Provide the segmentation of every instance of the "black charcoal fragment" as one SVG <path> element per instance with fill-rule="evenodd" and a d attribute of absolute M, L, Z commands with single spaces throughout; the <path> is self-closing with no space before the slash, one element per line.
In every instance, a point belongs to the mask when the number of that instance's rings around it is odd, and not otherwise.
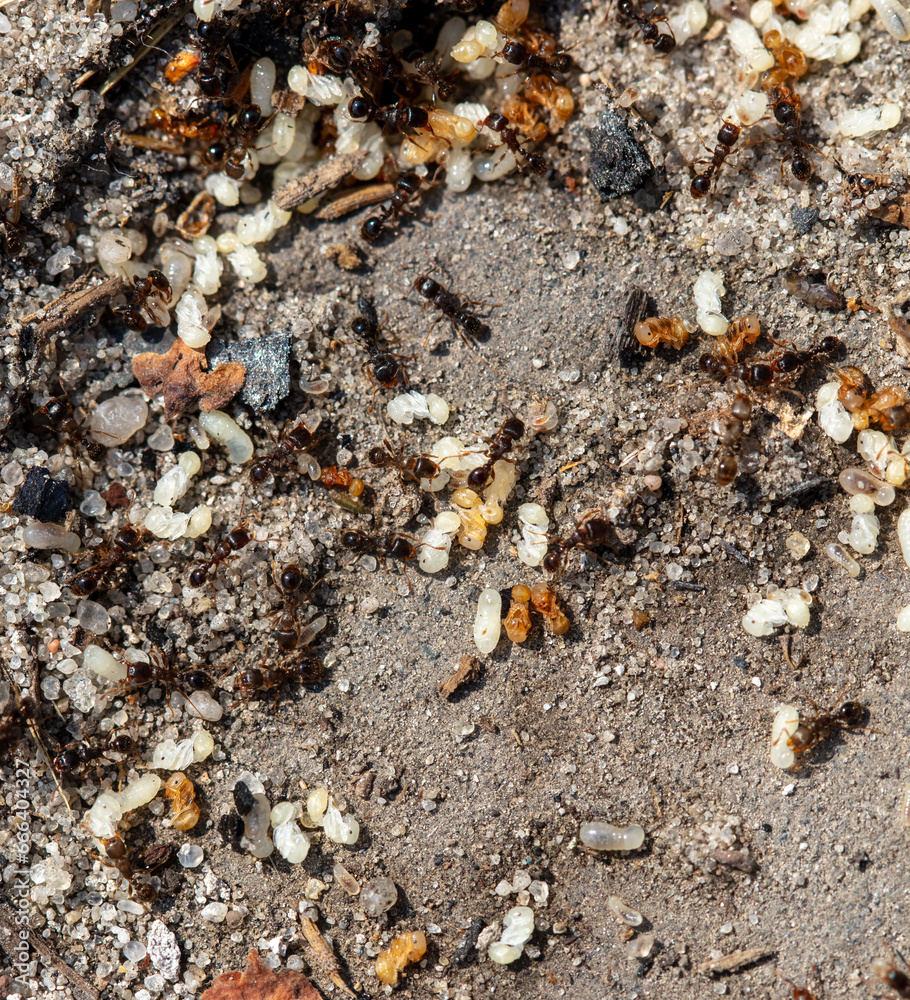
<path fill-rule="evenodd" d="M 43 523 L 62 523 L 67 513 L 76 507 L 68 483 L 52 479 L 49 473 L 42 467 L 33 467 L 28 473 L 12 503 L 12 509 L 20 515 L 32 517 Z"/>
<path fill-rule="evenodd" d="M 644 147 L 627 123 L 626 116 L 611 104 L 605 108 L 599 123 L 589 133 L 591 151 L 589 174 L 590 180 L 602 201 L 606 202 L 621 195 L 632 194 L 640 190 L 653 177 L 654 167 Z"/>

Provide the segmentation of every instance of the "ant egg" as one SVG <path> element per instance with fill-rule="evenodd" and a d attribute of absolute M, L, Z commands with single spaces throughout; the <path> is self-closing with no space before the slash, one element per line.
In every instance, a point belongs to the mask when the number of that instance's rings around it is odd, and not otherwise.
<path fill-rule="evenodd" d="M 45 550 L 54 549 L 74 553 L 78 551 L 81 545 L 81 541 L 78 535 L 65 529 L 62 526 L 50 523 L 34 522 L 23 529 L 22 539 L 25 545 L 31 548 Z"/>
<path fill-rule="evenodd" d="M 478 598 L 477 613 L 474 625 L 474 641 L 479 651 L 483 653 L 492 653 L 499 641 L 501 632 L 501 623 L 502 601 L 501 596 L 497 590 L 487 588 L 482 591 Z"/>
<path fill-rule="evenodd" d="M 113 682 L 124 682 L 127 677 L 127 668 L 125 664 L 115 658 L 110 653 L 93 644 L 86 647 L 83 653 L 83 667 Z"/>
<path fill-rule="evenodd" d="M 388 947 L 377 956 L 376 963 L 376 974 L 380 981 L 391 986 L 397 985 L 400 977 L 400 973 L 409 963 L 418 962 L 426 952 L 426 939 L 424 933 L 420 931 L 403 933 L 391 941 Z"/>
<path fill-rule="evenodd" d="M 594 850 L 603 851 L 631 851 L 638 850 L 644 842 L 645 832 L 639 824 L 632 824 L 627 827 L 621 828 L 602 821 L 593 821 L 582 824 L 579 831 L 579 839 L 584 846 Z"/>
<path fill-rule="evenodd" d="M 721 297 L 726 291 L 721 272 L 705 270 L 700 273 L 693 287 L 694 296 L 697 312 L 697 321 L 702 330 L 710 336 L 719 336 L 725 334 L 730 322 L 721 314 Z M 744 22 L 731 22 L 728 33 L 735 23 L 744 24 Z"/>
<path fill-rule="evenodd" d="M 751 607 L 742 620 L 742 626 L 746 632 L 753 636 L 760 637 L 771 635 L 776 628 L 787 624 L 789 619 L 780 602 L 776 600 L 763 599 Z"/>
<path fill-rule="evenodd" d="M 837 394 L 841 387 L 840 382 L 828 382 L 819 389 L 816 398 L 819 425 L 826 434 L 838 443 L 845 443 L 854 431 L 852 416 L 839 400 Z"/>
<path fill-rule="evenodd" d="M 853 578 L 859 577 L 861 570 L 859 563 L 838 543 L 829 543 L 823 550 L 826 556 L 837 565 L 844 569 Z M 908 528 L 910 528 L 910 522 L 908 522 Z"/>
<path fill-rule="evenodd" d="M 903 511 L 898 518 L 897 525 L 897 535 L 900 548 L 904 559 L 908 566 L 910 566 L 910 508 Z"/>
<path fill-rule="evenodd" d="M 772 722 L 770 759 L 773 765 L 784 770 L 790 769 L 795 762 L 795 754 L 789 743 L 799 724 L 799 716 L 798 709 L 792 705 L 786 704 L 780 706 Z"/>
<path fill-rule="evenodd" d="M 354 845 L 359 837 L 360 827 L 359 823 L 354 816 L 347 814 L 343 816 L 332 800 L 328 802 L 328 806 L 322 821 L 323 829 L 327 838 L 337 844 Z"/>
<path fill-rule="evenodd" d="M 541 505 L 534 503 L 526 503 L 519 506 L 517 513 L 521 527 L 522 537 L 516 547 L 519 560 L 526 565 L 533 567 L 539 566 L 547 552 L 548 544 L 547 534 L 549 527 L 549 521 L 546 511 Z"/>
<path fill-rule="evenodd" d="M 218 410 L 202 411 L 198 418 L 199 423 L 203 430 L 227 449 L 229 459 L 232 464 L 242 465 L 249 461 L 253 454 L 253 443 L 250 438 L 228 414 Z"/>
<path fill-rule="evenodd" d="M 607 901 L 607 906 L 610 911 L 616 918 L 630 926 L 635 927 L 642 925 L 644 919 L 641 913 L 629 906 L 621 897 L 615 896 L 610 896 Z"/>

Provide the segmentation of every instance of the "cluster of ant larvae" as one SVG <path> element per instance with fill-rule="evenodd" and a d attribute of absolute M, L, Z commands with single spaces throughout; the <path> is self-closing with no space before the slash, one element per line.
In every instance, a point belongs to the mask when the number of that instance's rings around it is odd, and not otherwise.
<path fill-rule="evenodd" d="M 197 453 L 188 450 L 180 455 L 176 465 L 163 474 L 156 485 L 153 497 L 155 505 L 148 512 L 144 521 L 145 528 L 157 537 L 172 541 L 182 537 L 196 538 L 206 533 L 212 525 L 212 514 L 210 508 L 204 504 L 197 505 L 189 512 L 173 511 L 173 504 L 183 497 L 190 487 L 192 478 L 201 470 L 201 460 Z"/>
<path fill-rule="evenodd" d="M 534 503 L 526 503 L 519 506 L 517 514 L 521 528 L 522 536 L 516 547 L 518 558 L 522 563 L 531 567 L 536 567 L 540 565 L 547 551 L 548 543 L 549 518 L 545 510 L 541 505 Z"/>
<path fill-rule="evenodd" d="M 199 729 L 190 737 L 179 742 L 169 739 L 164 740 L 154 748 L 149 766 L 152 769 L 158 769 L 176 771 L 182 771 L 193 763 L 200 763 L 209 757 L 213 751 L 215 745 L 213 737 L 205 729 Z"/>
<path fill-rule="evenodd" d="M 776 47 L 768 41 L 768 35 L 774 32 L 794 48 L 809 58 L 841 65 L 851 61 L 860 53 L 861 39 L 858 33 L 848 29 L 849 24 L 861 16 L 847 0 L 834 0 L 830 3 L 801 0 L 787 0 L 784 6 L 800 20 L 793 20 L 782 16 L 771 0 L 758 0 L 752 7 L 749 16 L 752 24 L 761 29 L 763 42 L 770 50 Z M 771 66 L 755 67 L 761 72 L 774 66 L 773 54 Z M 802 76 L 807 70 L 803 69 L 794 76 Z"/>
<path fill-rule="evenodd" d="M 182 831 L 188 831 L 196 825 L 201 815 L 200 809 L 195 800 L 195 789 L 192 782 L 184 773 L 177 771 L 171 775 L 165 785 L 165 798 L 171 800 L 172 812 L 171 824 L 173 828 Z"/>
<path fill-rule="evenodd" d="M 582 824 L 579 831 L 579 839 L 583 846 L 593 850 L 602 851 L 634 851 L 640 849 L 644 842 L 645 832 L 639 824 L 632 824 L 626 827 L 619 827 L 603 821 L 590 821 Z"/>
<path fill-rule="evenodd" d="M 398 424 L 407 425 L 412 424 L 415 418 L 426 419 L 437 425 L 444 425 L 448 419 L 450 412 L 449 404 L 441 397 L 435 394 L 422 394 L 414 389 L 396 396 L 388 402 L 386 408 L 389 418 Z"/>
<path fill-rule="evenodd" d="M 200 413 L 198 419 L 199 425 L 206 434 L 213 438 L 227 450 L 229 459 L 232 464 L 240 465 L 246 464 L 252 457 L 254 449 L 253 442 L 247 433 L 225 412 L 218 410 L 209 410 Z"/>
<path fill-rule="evenodd" d="M 795 765 L 796 756 L 790 742 L 799 725 L 799 711 L 794 705 L 785 704 L 780 706 L 772 722 L 770 758 L 773 765 L 783 770 L 790 770 Z"/>
<path fill-rule="evenodd" d="M 751 635 L 761 637 L 773 634 L 776 628 L 788 624 L 801 628 L 806 628 L 810 620 L 809 606 L 812 602 L 811 594 L 800 588 L 789 588 L 782 590 L 773 587 L 769 592 L 769 597 L 760 601 L 752 606 L 742 619 L 742 625 L 745 631 Z"/>
<path fill-rule="evenodd" d="M 85 822 L 91 833 L 99 839 L 113 838 L 116 834 L 120 820 L 128 813 L 136 810 L 154 799 L 162 785 L 161 779 L 155 774 L 146 774 L 131 782 L 119 793 L 108 789 L 101 792 L 87 813 Z"/>
<path fill-rule="evenodd" d="M 729 326 L 729 322 L 721 313 L 722 306 L 721 298 L 726 292 L 722 274 L 718 271 L 705 270 L 700 273 L 693 286 L 693 290 L 697 313 L 697 321 L 702 330 L 710 336 L 722 336 Z"/>
<path fill-rule="evenodd" d="M 418 566 L 424 572 L 433 574 L 440 571 L 448 565 L 452 542 L 455 537 L 462 529 L 462 520 L 454 510 L 445 510 L 436 516 L 431 527 L 423 533 L 419 547 Z"/>
<path fill-rule="evenodd" d="M 423 957 L 427 947 L 425 935 L 422 931 L 414 931 L 401 934 L 391 941 L 388 947 L 377 956 L 376 963 L 376 974 L 380 981 L 393 987 L 398 984 L 401 972 L 408 964 L 420 961 Z"/>
<path fill-rule="evenodd" d="M 509 965 L 521 957 L 525 945 L 532 935 L 534 930 L 534 911 L 528 906 L 517 906 L 510 909 L 503 918 L 503 929 L 498 941 L 489 945 L 487 952 L 489 959 L 494 963 L 500 965 Z"/>

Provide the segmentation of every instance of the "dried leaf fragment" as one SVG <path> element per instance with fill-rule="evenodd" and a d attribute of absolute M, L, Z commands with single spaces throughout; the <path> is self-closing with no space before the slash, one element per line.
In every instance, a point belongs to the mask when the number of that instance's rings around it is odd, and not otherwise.
<path fill-rule="evenodd" d="M 479 677 L 482 670 L 482 662 L 472 655 L 466 654 L 460 659 L 457 669 L 445 681 L 438 684 L 438 691 L 441 697 L 448 698 L 461 686 L 471 682 Z"/>
<path fill-rule="evenodd" d="M 220 974 L 202 996 L 201 1000 L 322 1000 L 322 995 L 303 974 L 288 969 L 277 973 L 265 966 L 256 951 L 250 950 L 246 970 Z"/>
<path fill-rule="evenodd" d="M 137 355 L 132 362 L 133 372 L 145 393 L 151 396 L 162 394 L 165 405 L 165 418 L 169 420 L 188 409 L 197 401 L 202 410 L 220 409 L 242 388 L 245 376 L 245 367 L 237 363 L 222 364 L 210 372 L 206 371 L 208 364 L 204 350 L 190 348 L 178 338 L 166 354 L 150 352 Z"/>
<path fill-rule="evenodd" d="M 901 225 L 906 228 L 910 228 L 910 194 L 906 194 L 895 201 L 890 202 L 877 208 L 868 210 L 868 214 L 889 224 Z"/>

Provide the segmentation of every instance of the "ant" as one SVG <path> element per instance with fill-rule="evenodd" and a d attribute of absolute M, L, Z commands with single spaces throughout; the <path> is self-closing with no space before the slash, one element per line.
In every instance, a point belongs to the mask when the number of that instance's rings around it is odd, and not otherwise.
<path fill-rule="evenodd" d="M 5 211 L 0 216 L 0 249 L 9 257 L 16 257 L 20 255 L 25 245 L 25 227 L 21 221 L 23 196 L 23 187 L 21 173 L 17 169 L 14 173 L 12 191 L 8 199 Z"/>
<path fill-rule="evenodd" d="M 381 350 L 378 343 L 378 320 L 374 305 L 369 299 L 359 296 L 358 303 L 361 315 L 354 319 L 351 325 L 352 332 L 365 346 L 368 358 L 361 366 L 361 371 L 367 375 L 374 387 L 374 398 L 370 408 L 370 413 L 375 405 L 376 383 L 385 388 L 392 388 L 397 386 L 400 377 L 406 387 L 409 383 L 404 367 L 397 360 L 400 356 Z"/>
<path fill-rule="evenodd" d="M 213 570 L 217 572 L 218 565 L 226 561 L 229 557 L 238 552 L 252 541 L 253 537 L 246 527 L 248 522 L 244 521 L 239 526 L 232 529 L 217 545 L 209 558 L 198 565 L 189 573 L 189 580 L 192 587 L 202 587 Z"/>
<path fill-rule="evenodd" d="M 128 663 L 125 690 L 134 690 L 141 687 L 156 685 L 168 688 L 174 684 L 192 692 L 204 690 L 209 691 L 212 687 L 212 680 L 206 671 L 194 666 L 180 671 L 167 662 L 164 654 L 156 645 L 149 650 L 150 662 L 137 661 Z"/>
<path fill-rule="evenodd" d="M 525 424 L 518 418 L 513 416 L 505 419 L 489 446 L 486 460 L 483 464 L 471 470 L 467 477 L 467 482 L 469 486 L 476 490 L 484 489 L 495 477 L 494 468 L 495 463 L 509 453 L 525 433 Z"/>
<path fill-rule="evenodd" d="M 697 174 L 692 181 L 690 189 L 692 197 L 698 199 L 706 196 L 712 188 L 712 177 L 715 192 L 721 169 L 726 159 L 731 153 L 742 132 L 742 126 L 737 125 L 729 119 L 724 119 L 722 125 L 717 134 L 717 144 L 714 148 L 710 161 L 698 161 L 708 163 L 707 168 L 703 174 Z"/>
<path fill-rule="evenodd" d="M 633 0 L 618 0 L 617 9 L 620 15 L 637 23 L 646 44 L 652 45 L 657 53 L 664 55 L 671 53 L 676 47 L 675 37 L 671 29 L 662 33 L 657 26 L 660 21 L 666 22 L 666 18 L 652 19 L 637 10 Z"/>
<path fill-rule="evenodd" d="M 292 651 L 300 645 L 307 645 L 317 633 L 311 629 L 307 628 L 302 629 L 298 626 L 297 613 L 300 604 L 322 581 L 314 583 L 309 592 L 302 597 L 298 593 L 303 583 L 303 576 L 300 565 L 289 563 L 282 568 L 280 574 L 275 580 L 276 584 L 282 595 L 283 607 L 272 616 L 276 620 L 272 635 L 280 649 L 286 652 Z"/>
<path fill-rule="evenodd" d="M 158 131 L 162 131 L 171 136 L 186 139 L 199 139 L 209 142 L 213 141 L 222 132 L 222 126 L 207 116 L 189 112 L 180 116 L 172 115 L 163 108 L 156 108 L 150 114 L 147 127 Z"/>
<path fill-rule="evenodd" d="M 348 106 L 348 113 L 351 119 L 382 122 L 384 127 L 399 132 L 404 135 L 412 135 L 417 130 L 429 128 L 429 115 L 426 109 L 415 106 L 405 106 L 401 101 L 397 107 L 382 108 L 368 97 L 361 94 L 353 97 Z"/>
<path fill-rule="evenodd" d="M 83 767 L 93 761 L 101 759 L 108 759 L 106 755 L 110 752 L 129 753 L 135 752 L 136 748 L 134 741 L 129 735 L 112 732 L 102 745 L 94 747 L 87 742 L 72 744 L 59 751 L 53 758 L 52 763 L 55 770 L 60 775 L 68 774 L 74 776 L 80 773 Z"/>
<path fill-rule="evenodd" d="M 285 430 L 280 441 L 275 449 L 271 454 L 259 459 L 250 467 L 249 474 L 250 481 L 255 485 L 261 485 L 266 482 L 274 466 L 284 464 L 292 453 L 305 451 L 313 442 L 313 435 L 302 421 L 293 427 Z"/>
<path fill-rule="evenodd" d="M 171 860 L 175 849 L 172 844 L 154 845 L 142 853 L 138 862 L 130 860 L 125 844 L 118 832 L 113 838 L 99 838 L 105 850 L 105 857 L 95 856 L 104 864 L 116 869 L 130 886 L 130 896 L 145 904 L 154 902 L 158 894 L 154 886 L 148 881 L 136 882 L 136 876 L 141 873 L 147 876 Z"/>
<path fill-rule="evenodd" d="M 557 540 L 552 550 L 545 555 L 542 561 L 543 569 L 549 573 L 558 574 L 564 571 L 570 551 L 576 547 L 593 554 L 596 547 L 607 545 L 616 551 L 619 542 L 615 527 L 604 519 L 596 515 L 600 512 L 595 511 L 580 520 L 573 531 L 565 539 Z"/>
<path fill-rule="evenodd" d="M 259 692 L 279 687 L 285 682 L 294 681 L 302 685 L 312 683 L 318 679 L 324 671 L 324 665 L 320 660 L 310 657 L 303 657 L 289 664 L 280 664 L 274 667 L 265 667 L 265 657 L 259 668 L 251 668 L 240 673 L 234 686 L 234 691 L 240 696 L 235 704 L 248 700 Z M 278 704 L 278 694 L 274 704 Z"/>
<path fill-rule="evenodd" d="M 418 557 L 418 547 L 410 537 L 398 532 L 388 532 L 384 534 L 372 535 L 358 529 L 346 529 L 341 532 L 341 545 L 359 554 L 374 553 L 379 560 L 383 562 L 383 557 L 393 558 L 406 562 L 412 562 Z M 410 580 L 408 584 L 410 590 Z"/>
<path fill-rule="evenodd" d="M 25 735 L 27 728 L 38 741 L 37 723 L 41 721 L 43 715 L 37 699 L 33 694 L 23 695 L 8 669 L 3 664 L 3 672 L 7 679 L 0 682 L 0 700 L 3 704 L 0 713 L 0 762 L 9 760 Z"/>
<path fill-rule="evenodd" d="M 72 408 L 66 396 L 53 397 L 48 403 L 39 408 L 39 412 L 45 415 L 55 431 L 66 434 L 68 438 L 68 443 L 84 448 L 90 459 L 100 461 L 106 453 L 105 447 L 100 442 L 92 441 L 83 429 L 81 424 L 75 420 Z"/>
<path fill-rule="evenodd" d="M 375 468 L 393 468 L 398 471 L 400 480 L 403 485 L 409 480 L 420 485 L 422 480 L 434 480 L 440 475 L 440 469 L 437 463 L 427 455 L 413 455 L 405 457 L 401 448 L 396 455 L 387 437 L 383 442 L 383 446 L 377 446 L 370 449 L 368 456 L 370 464 Z"/>
<path fill-rule="evenodd" d="M 783 162 L 790 158 L 790 171 L 797 180 L 806 181 L 811 177 L 812 171 L 811 161 L 802 151 L 811 147 L 799 135 L 801 124 L 801 101 L 798 95 L 784 85 L 772 87 L 768 94 L 769 100 L 780 133 L 779 141 L 790 145 L 790 149 L 780 167 L 783 173 Z"/>
<path fill-rule="evenodd" d="M 235 180 L 241 180 L 245 173 L 249 150 L 256 138 L 263 130 L 270 119 L 263 116 L 258 105 L 250 103 L 239 112 L 233 123 L 237 134 L 227 140 L 220 140 L 211 144 L 205 152 L 205 159 L 211 164 L 220 165 L 226 175 Z"/>
<path fill-rule="evenodd" d="M 458 333 L 470 349 L 475 350 L 467 337 L 479 338 L 485 331 L 485 325 L 465 307 L 469 303 L 461 304 L 454 294 L 447 290 L 431 276 L 432 271 L 417 277 L 414 282 L 414 287 L 420 296 L 433 305 L 442 315 L 449 319 Z"/>
<path fill-rule="evenodd" d="M 734 481 L 740 470 L 740 459 L 742 458 L 744 426 L 752 417 L 752 401 L 747 395 L 738 392 L 734 394 L 731 401 L 729 414 L 721 417 L 712 422 L 711 429 L 717 436 L 721 446 L 717 458 L 716 482 L 721 486 L 728 486 Z"/>
<path fill-rule="evenodd" d="M 518 140 L 518 134 L 516 129 L 509 127 L 509 119 L 503 114 L 496 112 L 491 112 L 479 124 L 500 135 L 503 142 L 516 158 L 523 157 L 527 165 L 534 173 L 541 174 L 546 173 L 547 167 L 545 158 L 539 154 L 525 151 Z"/>
<path fill-rule="evenodd" d="M 162 318 L 149 303 L 149 298 L 153 296 L 157 300 L 160 309 L 164 310 L 164 303 L 171 303 L 172 293 L 170 284 L 164 273 L 157 269 L 151 269 L 143 279 L 134 274 L 133 281 L 134 286 L 128 305 L 117 311 L 128 328 L 140 333 L 145 331 L 149 324 L 143 315 L 147 316 L 153 325 L 162 325 Z"/>
<path fill-rule="evenodd" d="M 374 242 L 382 236 L 389 221 L 397 222 L 411 200 L 417 195 L 423 181 L 416 173 L 408 172 L 397 179 L 390 202 L 378 213 L 365 220 L 361 227 L 361 237 L 368 242 Z"/>
<path fill-rule="evenodd" d="M 811 991 L 808 987 L 799 987 L 780 973 L 776 969 L 775 972 L 790 988 L 792 992 L 792 1000 L 817 1000 L 816 994 Z M 818 966 L 813 966 L 813 977 L 820 983 Z"/>
<path fill-rule="evenodd" d="M 902 970 L 896 967 L 893 954 L 890 960 L 877 960 L 872 963 L 872 970 L 878 978 L 901 998 L 910 998 L 910 977 Z"/>
<path fill-rule="evenodd" d="M 525 44 L 509 38 L 498 55 L 502 56 L 506 62 L 521 69 L 542 71 L 546 73 L 566 73 L 570 67 L 571 61 L 567 53 L 561 52 L 551 57 L 530 51 Z"/>
<path fill-rule="evenodd" d="M 811 750 L 834 733 L 836 730 L 866 728 L 862 722 L 866 712 L 864 705 L 858 701 L 847 701 L 831 709 L 820 712 L 816 703 L 807 697 L 814 710 L 814 715 L 805 721 L 801 720 L 786 741 L 786 745 L 798 756 Z"/>
<path fill-rule="evenodd" d="M 449 76 L 441 76 L 440 71 L 440 62 L 417 48 L 410 48 L 402 53 L 401 57 L 404 62 L 413 66 L 413 71 L 406 76 L 415 78 L 419 83 L 432 87 L 436 102 L 448 101 L 454 93 L 454 87 Z"/>
<path fill-rule="evenodd" d="M 770 388 L 778 384 L 783 384 L 802 374 L 807 367 L 824 356 L 835 353 L 841 347 L 841 341 L 835 335 L 827 335 L 816 345 L 807 349 L 778 350 L 768 357 L 753 358 L 735 365 L 725 357 L 714 354 L 703 354 L 699 360 L 699 368 L 711 377 L 720 380 L 734 378 L 754 389 Z"/>
<path fill-rule="evenodd" d="M 87 569 L 77 574 L 71 581 L 72 592 L 79 597 L 88 597 L 100 589 L 112 570 L 124 563 L 130 555 L 137 551 L 149 532 L 129 525 L 116 532 L 112 539 L 102 545 L 103 550 L 100 558 Z"/>

